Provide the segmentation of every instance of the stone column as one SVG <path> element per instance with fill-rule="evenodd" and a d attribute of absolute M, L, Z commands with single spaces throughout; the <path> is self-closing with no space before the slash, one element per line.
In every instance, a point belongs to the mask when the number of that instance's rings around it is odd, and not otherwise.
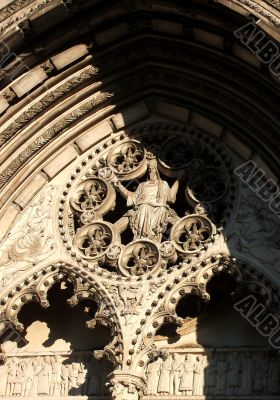
<path fill-rule="evenodd" d="M 145 386 L 144 380 L 138 375 L 130 371 L 115 371 L 108 376 L 108 387 L 111 394 L 111 400 L 139 400 L 142 398 Z"/>

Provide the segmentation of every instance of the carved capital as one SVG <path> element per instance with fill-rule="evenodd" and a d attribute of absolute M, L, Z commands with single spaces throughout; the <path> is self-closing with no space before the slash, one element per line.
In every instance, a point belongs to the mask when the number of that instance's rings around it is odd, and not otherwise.
<path fill-rule="evenodd" d="M 136 374 L 129 371 L 116 371 L 108 376 L 109 384 L 108 382 L 108 387 L 111 394 L 111 400 L 140 400 L 142 397 L 144 392 L 145 384 L 142 378 Z"/>

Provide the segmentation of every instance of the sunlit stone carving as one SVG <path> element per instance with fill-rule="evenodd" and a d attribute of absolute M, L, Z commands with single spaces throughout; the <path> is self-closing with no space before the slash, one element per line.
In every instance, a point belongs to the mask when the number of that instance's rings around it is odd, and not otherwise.
<path fill-rule="evenodd" d="M 173 203 L 175 202 L 179 184 L 177 180 L 170 189 L 168 183 L 160 178 L 156 160 L 151 160 L 148 164 L 149 177 L 147 181 L 139 184 L 139 185 L 135 192 L 130 192 L 119 182 L 115 182 L 115 187 L 127 200 L 127 205 L 133 207 L 133 210 L 129 212 L 129 223 L 134 235 L 134 239 L 146 238 L 160 242 L 163 233 L 166 230 L 168 222 L 174 218 L 174 211 L 169 207 L 169 203 Z"/>
<path fill-rule="evenodd" d="M 159 251 L 156 245 L 152 241 L 144 240 L 139 240 L 133 242 L 125 247 L 120 258 L 120 269 L 124 269 L 126 273 L 137 276 L 147 274 L 153 272 L 158 265 L 160 258 Z"/>
<path fill-rule="evenodd" d="M 79 212 L 90 211 L 97 211 L 100 213 L 108 211 L 112 206 L 114 202 L 114 193 L 110 188 L 107 183 L 103 180 L 98 178 L 94 178 L 83 181 L 79 184 L 76 190 L 74 195 L 71 200 L 71 204 L 75 210 Z"/>
<path fill-rule="evenodd" d="M 177 249 L 181 252 L 186 253 L 192 253 L 197 251 L 201 249 L 203 245 L 207 243 L 212 236 L 214 232 L 214 228 L 212 224 L 209 219 L 200 216 L 194 215 L 190 215 L 181 219 L 177 223 L 172 229 L 171 234 L 171 238 L 172 242 Z"/>
<path fill-rule="evenodd" d="M 107 159 L 108 164 L 117 175 L 121 177 L 132 178 L 138 175 L 144 173 L 146 169 L 145 158 L 145 152 L 143 146 L 139 142 L 130 140 L 125 143 L 120 145 L 115 146 L 110 152 Z M 137 175 L 134 174 L 137 173 Z"/>
<path fill-rule="evenodd" d="M 110 226 L 110 224 L 103 222 L 96 222 L 85 226 L 78 231 L 77 236 L 75 240 L 75 244 L 79 250 L 86 258 L 95 259 L 100 257 L 104 255 L 106 251 L 114 240 L 116 235 L 115 236 L 113 230 Z"/>

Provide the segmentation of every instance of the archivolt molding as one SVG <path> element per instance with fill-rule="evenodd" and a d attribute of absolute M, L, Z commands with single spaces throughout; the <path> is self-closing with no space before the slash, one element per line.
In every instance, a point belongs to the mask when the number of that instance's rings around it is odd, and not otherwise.
<path fill-rule="evenodd" d="M 26 110 L 20 115 L 9 125 L 1 132 L 0 139 L 0 145 L 4 145 L 18 133 L 23 129 L 36 117 L 41 113 L 51 106 L 56 101 L 61 99 L 73 91 L 78 87 L 86 83 L 88 84 L 98 73 L 98 69 L 95 67 L 90 65 L 82 69 L 77 73 L 70 76 L 64 83 L 56 85 L 55 87 L 50 89 L 48 93 L 44 95 L 30 107 Z"/>
<path fill-rule="evenodd" d="M 16 0 L 2 10 L 1 17 L 2 26 L 1 28 L 2 32 L 10 28 L 17 23 L 23 25 L 23 21 L 28 20 L 31 16 L 36 18 L 36 13 L 39 13 L 42 9 L 47 8 L 52 4 L 58 6 L 58 2 L 51 0 L 36 1 L 26 0 L 27 1 L 20 0 Z M 235 8 L 228 1 L 218 1 L 227 7 L 232 8 L 236 11 L 243 13 L 247 12 L 258 17 L 265 19 L 277 28 L 279 28 L 278 19 L 279 3 L 276 1 L 262 1 L 236 0 L 232 2 L 239 7 Z M 180 11 L 182 13 L 187 11 L 183 6 L 172 5 L 165 1 L 158 1 L 156 5 L 151 2 L 142 2 L 131 2 L 131 4 L 126 6 L 128 10 L 140 8 L 148 10 L 155 9 L 161 5 L 169 5 L 172 13 Z M 62 18 L 66 18 L 69 12 L 78 11 L 81 6 L 78 2 L 70 5 L 66 2 L 63 2 L 64 7 L 64 13 L 62 12 Z M 118 5 L 125 9 L 125 3 L 122 2 Z M 62 7 L 57 7 L 60 12 Z M 13 19 L 9 19 L 13 14 Z"/>
<path fill-rule="evenodd" d="M 61 119 L 59 120 L 45 132 L 39 131 L 36 139 L 32 142 L 28 141 L 28 147 L 22 145 L 22 150 L 18 157 L 17 161 L 10 164 L 6 163 L 6 167 L 2 174 L 1 182 L 3 187 L 10 180 L 15 179 L 18 174 L 23 171 L 23 168 L 31 157 L 35 157 L 41 161 L 41 154 L 43 149 L 49 153 L 49 144 L 60 135 L 64 134 L 66 140 L 70 140 L 65 134 L 66 129 L 75 125 L 79 129 L 78 121 L 83 117 L 103 104 L 109 101 L 113 93 L 115 93 L 113 97 L 114 102 L 118 103 L 117 96 L 118 91 L 116 86 L 106 88 L 106 92 L 101 92 L 96 94 L 93 100 L 88 101 L 78 107 L 70 113 L 62 115 Z M 209 87 L 203 87 L 199 84 L 191 83 L 189 79 L 182 79 L 181 75 L 173 74 L 164 70 L 160 71 L 152 68 L 149 75 L 145 74 L 147 84 L 157 85 L 159 84 L 164 85 L 169 82 L 168 88 L 163 86 L 163 89 L 167 92 L 170 88 L 170 84 L 175 87 L 180 88 L 184 87 L 185 92 L 189 94 L 196 93 L 196 96 L 200 95 L 211 104 L 214 106 L 214 99 L 217 99 L 216 108 L 223 104 L 225 114 L 236 112 L 240 115 L 241 110 L 238 102 L 235 102 L 231 96 L 230 100 L 222 90 L 219 94 L 217 88 L 213 89 Z M 247 122 L 239 126 L 251 132 L 255 131 L 256 117 L 255 110 L 249 109 L 243 106 L 242 113 Z M 268 124 L 263 122 L 263 116 L 258 112 L 258 128 L 262 133 L 264 128 L 267 133 L 266 138 L 275 139 L 276 130 L 271 125 L 271 129 Z M 136 78 L 134 78 L 128 83 L 126 79 L 126 83 L 134 93 L 139 89 Z M 11 151 L 14 149 L 12 141 L 9 146 Z M 24 131 L 29 132 L 30 128 L 25 127 Z M 254 126 L 247 126 L 250 121 Z M 22 136 L 23 131 L 23 125 L 20 130 Z M 34 126 L 40 126 L 37 121 Z M 17 135 L 13 138 L 18 141 Z M 122 86 L 121 80 L 118 87 Z M 80 132 L 76 132 L 76 138 Z M 275 104 L 280 103 L 275 100 Z M 238 122 L 237 118 L 234 123 Z M 169 56 L 174 57 L 174 54 Z M 23 119 L 27 118 L 24 115 Z M 13 133 L 15 132 L 13 127 Z"/>
<path fill-rule="evenodd" d="M 138 43 L 136 38 L 137 52 L 129 50 L 130 42 L 124 38 L 121 45 L 112 46 L 100 54 L 95 55 L 95 66 L 89 66 L 82 70 L 74 76 L 69 76 L 69 81 L 50 89 L 50 93 L 43 96 L 37 100 L 37 88 L 33 94 L 36 100 L 29 110 L 21 106 L 27 99 L 21 99 L 18 105 L 24 113 L 10 126 L 4 125 L 3 138 L 9 139 L 2 154 L 10 160 L 10 154 L 17 148 L 18 160 L 12 163 L 6 162 L 1 179 L 2 185 L 6 185 L 3 199 L 10 196 L 10 188 L 15 178 L 23 179 L 25 173 L 24 168 L 32 156 L 34 169 L 41 167 L 46 158 L 41 154 L 54 154 L 55 148 L 54 142 L 59 138 L 60 144 L 73 140 L 81 134 L 81 116 L 91 115 L 101 106 L 106 114 L 106 103 L 122 110 L 128 100 L 127 87 L 131 89 L 131 99 L 137 92 L 139 97 L 146 95 L 145 86 L 161 86 L 160 92 L 164 92 L 169 97 L 170 90 L 176 94 L 176 103 L 186 103 L 186 97 L 191 110 L 199 109 L 199 104 L 189 104 L 189 100 L 193 93 L 201 97 L 200 103 L 207 103 L 207 108 L 202 112 L 222 125 L 228 127 L 234 125 L 239 137 L 249 135 L 253 132 L 261 137 L 264 130 L 266 134 L 264 147 L 259 150 L 253 149 L 262 153 L 267 150 L 270 142 L 277 143 L 278 130 L 274 126 L 278 124 L 276 118 L 279 101 L 277 92 L 269 89 L 269 80 L 263 80 L 261 84 L 263 76 L 256 71 L 252 75 L 252 70 L 248 67 L 248 75 L 244 75 L 244 63 L 243 63 L 224 55 L 222 64 L 219 49 L 211 49 L 204 45 L 194 43 L 186 49 L 183 41 L 153 39 L 149 38 L 149 46 Z M 37 130 L 41 126 L 45 126 L 45 117 L 52 119 L 51 104 L 53 100 L 60 101 L 60 107 L 67 103 L 63 100 L 70 99 L 73 84 L 75 90 L 81 89 L 81 96 L 90 95 L 83 92 L 80 83 L 80 79 L 83 84 L 92 80 L 103 79 L 108 76 L 118 82 L 108 86 L 103 82 L 101 92 L 93 103 L 89 100 L 83 104 L 79 103 L 71 113 L 64 113 L 47 131 Z M 121 79 L 115 68 L 123 71 L 128 59 L 135 65 L 156 56 L 162 65 L 160 73 L 158 68 L 149 67 L 149 70 L 138 71 L 139 75 L 129 81 Z M 209 76 L 209 71 L 217 86 L 221 81 L 221 74 L 228 83 L 231 78 L 235 85 L 239 84 L 238 92 L 243 94 L 238 101 L 233 100 L 237 93 L 236 89 L 229 95 L 229 89 L 228 84 L 219 91 L 207 82 L 202 83 L 202 76 Z M 170 64 L 170 59 L 185 63 L 186 74 L 176 72 Z M 231 121 L 221 121 L 219 116 L 219 122 L 215 116 L 217 108 L 221 110 L 223 115 L 233 114 Z M 26 140 L 19 153 L 18 143 L 30 136 L 32 131 L 33 140 Z M 250 107 L 252 98 L 261 98 L 262 105 L 260 108 L 260 101 Z M 56 80 L 62 78 L 68 70 L 67 66 L 65 71 L 57 75 Z M 255 146 L 255 141 L 250 139 L 245 145 Z M 276 163 L 275 156 L 268 157 L 270 163 Z M 144 87 L 139 88 L 139 82 L 146 82 Z M 193 83 L 195 70 L 197 82 Z M 52 86 L 48 79 L 45 86 Z M 270 104 L 274 104 L 275 110 L 270 109 Z M 149 110 L 153 112 L 153 107 L 149 103 Z M 9 113 L 5 113 L 4 120 L 9 117 Z M 74 133 L 70 138 L 66 131 Z M 182 79 L 182 74 L 191 77 Z M 184 86 L 185 93 L 179 93 Z M 79 69 L 80 58 L 76 65 Z M 264 99 L 263 91 L 267 92 Z M 268 117 L 264 121 L 264 114 Z M 77 97 L 72 95 L 72 100 Z M 243 119 L 239 119 L 242 113 Z M 134 69 L 131 74 L 135 75 Z M 85 63 L 91 62 L 87 59 Z M 233 113 L 239 116 L 234 117 Z M 158 32 L 155 36 L 159 37 Z"/>

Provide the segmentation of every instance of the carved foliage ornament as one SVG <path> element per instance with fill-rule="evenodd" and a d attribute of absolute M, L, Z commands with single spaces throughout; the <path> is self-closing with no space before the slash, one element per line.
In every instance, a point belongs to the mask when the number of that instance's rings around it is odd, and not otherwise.
<path fill-rule="evenodd" d="M 79 174 L 72 176 L 71 182 L 67 185 L 71 189 L 64 192 L 67 198 L 62 200 L 60 219 L 64 221 L 60 225 L 64 240 L 73 255 L 84 263 L 90 263 L 92 268 L 101 268 L 112 273 L 116 272 L 124 276 L 145 276 L 183 261 L 187 257 L 193 256 L 211 241 L 216 233 L 216 225 L 220 226 L 224 223 L 225 213 L 232 187 L 232 181 L 224 160 L 224 153 L 220 157 L 217 146 L 205 141 L 201 134 L 196 136 L 192 130 L 192 137 L 187 134 L 183 136 L 166 135 L 165 141 L 158 135 L 141 135 L 132 139 L 120 134 L 107 142 L 101 149 L 96 149 L 96 156 L 90 155 L 88 164 L 82 170 L 78 169 Z"/>

